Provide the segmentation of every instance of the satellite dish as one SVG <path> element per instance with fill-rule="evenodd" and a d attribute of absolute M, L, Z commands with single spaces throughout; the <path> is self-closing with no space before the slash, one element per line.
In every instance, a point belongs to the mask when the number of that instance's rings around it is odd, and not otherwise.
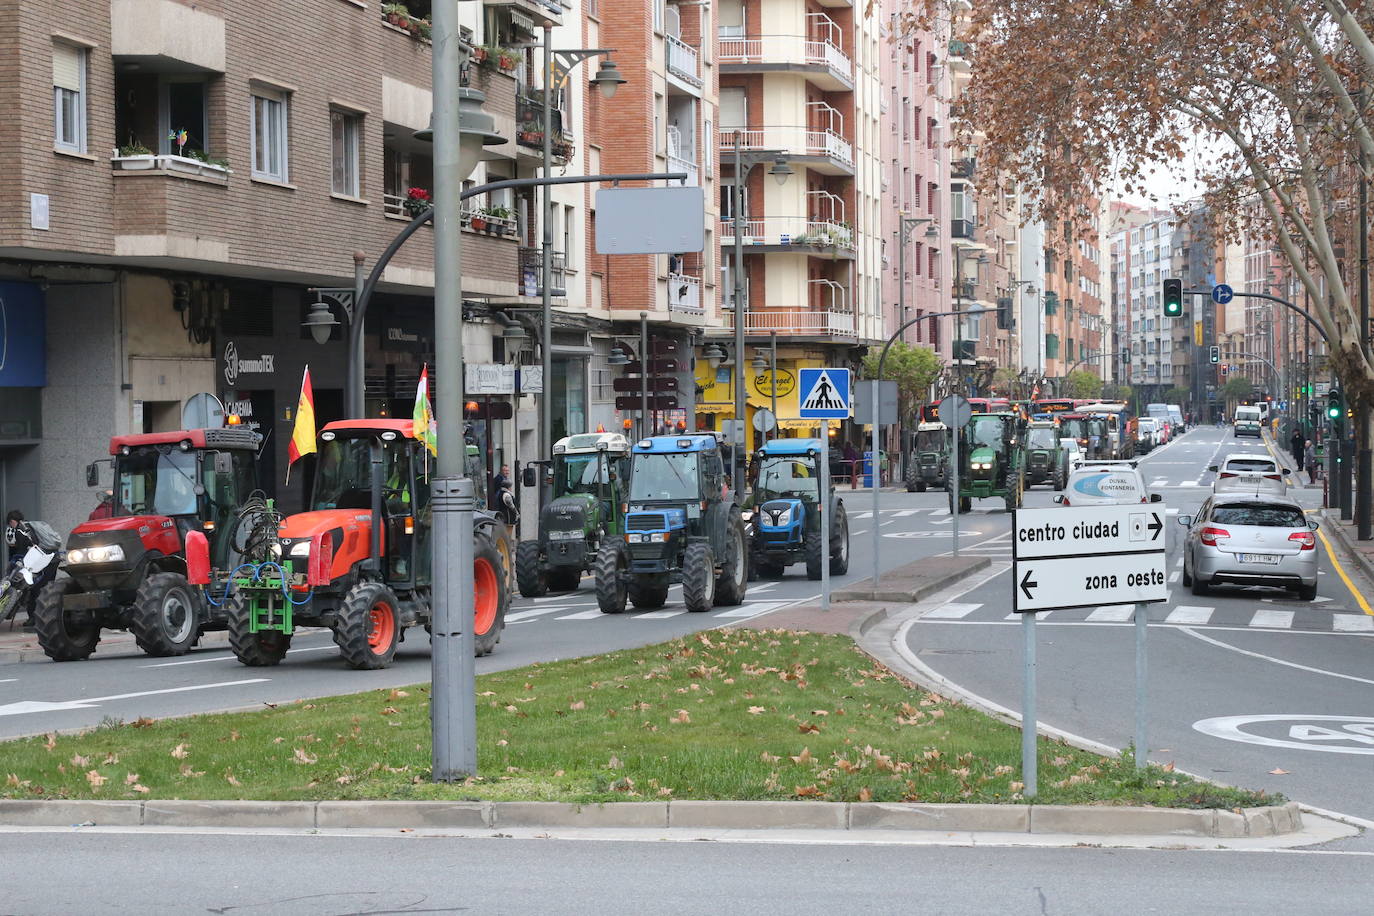
<path fill-rule="evenodd" d="M 192 396 L 186 401 L 182 411 L 182 429 L 224 428 L 225 423 L 225 410 L 221 401 L 212 394 L 203 392 Z"/>

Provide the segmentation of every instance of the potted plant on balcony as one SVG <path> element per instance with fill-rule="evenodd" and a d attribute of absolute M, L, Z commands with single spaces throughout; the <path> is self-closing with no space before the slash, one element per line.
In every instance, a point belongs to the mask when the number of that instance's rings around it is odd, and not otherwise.
<path fill-rule="evenodd" d="M 469 214 L 469 226 L 475 231 L 481 232 L 487 230 L 488 222 L 483 211 L 477 211 Z"/>
<path fill-rule="evenodd" d="M 426 189 L 418 187 L 413 187 L 408 189 L 406 197 L 401 205 L 410 217 L 414 218 L 430 208 L 432 204 L 432 198 L 430 192 Z"/>
<path fill-rule="evenodd" d="M 519 58 L 516 52 L 509 49 L 501 48 L 498 53 L 498 64 L 501 70 L 515 70 L 519 63 Z"/>
<path fill-rule="evenodd" d="M 117 169 L 128 171 L 153 169 L 156 165 L 156 158 L 150 149 L 135 141 L 115 149 L 112 161 Z"/>
<path fill-rule="evenodd" d="M 480 45 L 474 52 L 474 57 L 481 66 L 489 70 L 495 70 L 500 68 L 500 62 L 504 49 L 497 45 Z"/>
<path fill-rule="evenodd" d="M 390 24 L 409 31 L 410 27 L 410 12 L 404 4 L 398 3 L 384 3 L 381 8 L 385 20 Z"/>
<path fill-rule="evenodd" d="M 492 218 L 488 222 L 488 233 L 514 236 L 515 230 L 511 222 L 514 218 L 514 212 L 509 208 L 502 206 L 491 206 L 484 209 L 483 213 Z"/>

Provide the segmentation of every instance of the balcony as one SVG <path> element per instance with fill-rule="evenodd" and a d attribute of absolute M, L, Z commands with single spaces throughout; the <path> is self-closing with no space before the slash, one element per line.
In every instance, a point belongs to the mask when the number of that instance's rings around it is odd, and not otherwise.
<path fill-rule="evenodd" d="M 224 15 L 204 11 L 174 0 L 110 0 L 111 54 L 121 64 L 136 64 L 145 72 L 226 72 L 226 28 Z"/>
<path fill-rule="evenodd" d="M 697 51 L 673 35 L 664 35 L 666 67 L 668 74 L 682 80 L 693 90 L 700 90 L 702 84 L 699 59 Z"/>
<path fill-rule="evenodd" d="M 969 43 L 961 40 L 953 39 L 948 42 L 948 62 L 952 70 L 966 73 L 970 67 L 968 56 L 970 48 Z"/>
<path fill-rule="evenodd" d="M 542 289 L 540 283 L 542 275 L 542 254 L 540 248 L 522 246 L 519 250 L 519 280 L 521 296 L 534 297 L 542 295 Z M 552 251 L 550 257 L 550 295 L 554 297 L 565 297 L 567 293 L 567 285 L 566 256 L 564 252 Z"/>
<path fill-rule="evenodd" d="M 521 93 L 516 99 L 516 140 L 517 154 L 528 158 L 541 159 L 544 139 L 544 108 L 542 99 L 531 94 L 542 90 L 532 89 Z M 564 164 L 575 154 L 574 136 L 563 128 L 564 121 L 562 109 L 555 107 L 552 113 L 552 135 L 551 152 L 556 164 Z"/>
<path fill-rule="evenodd" d="M 668 172 L 687 172 L 686 184 L 690 186 L 700 186 L 699 168 L 696 162 L 683 158 L 670 152 L 666 156 Z"/>
<path fill-rule="evenodd" d="M 950 234 L 952 238 L 974 241 L 976 228 L 975 224 L 972 220 L 962 219 L 954 219 L 950 221 Z"/>
<path fill-rule="evenodd" d="M 974 178 L 976 162 L 975 158 L 971 157 L 966 157 L 953 160 L 951 163 L 951 178 L 958 179 L 970 180 Z"/>
<path fill-rule="evenodd" d="M 854 89 L 853 64 L 849 56 L 832 40 L 815 40 L 801 35 L 767 35 L 749 38 L 721 33 L 718 37 L 718 52 L 722 73 L 801 72 L 824 91 L 845 91 Z"/>
<path fill-rule="evenodd" d="M 855 247 L 852 230 L 847 224 L 824 220 L 809 220 L 799 217 L 760 217 L 741 221 L 741 227 L 744 246 L 778 251 L 817 252 L 833 252 L 840 257 L 852 258 Z M 719 237 L 722 244 L 727 248 L 733 244 L 735 221 L 727 218 L 720 221 Z"/>
<path fill-rule="evenodd" d="M 168 160 L 182 157 L 119 157 L 115 163 L 112 210 L 114 229 L 114 250 L 117 256 L 138 260 L 151 266 L 173 258 L 178 261 L 223 264 L 230 261 L 232 229 L 227 197 L 227 175 L 211 176 L 168 168 Z M 119 161 L 149 161 L 149 168 L 126 169 Z"/>
<path fill-rule="evenodd" d="M 765 336 L 774 331 L 780 337 L 801 337 L 824 338 L 837 337 L 857 341 L 858 333 L 854 312 L 830 310 L 767 309 L 746 311 L 745 333 Z"/>
<path fill-rule="evenodd" d="M 802 126 L 770 126 L 757 129 L 719 128 L 718 141 L 722 165 L 729 165 L 735 134 L 739 134 L 742 150 L 781 149 L 792 158 L 805 158 L 808 166 L 821 173 L 830 174 L 852 175 L 854 166 L 853 145 L 844 137 L 830 129 L 814 129 Z"/>
<path fill-rule="evenodd" d="M 554 26 L 562 25 L 562 17 L 566 11 L 559 0 L 483 0 L 485 6 L 491 7 L 500 6 L 511 7 L 515 10 L 529 14 L 530 24 L 528 28 L 532 30 L 537 22 L 546 17 L 550 18 Z"/>
<path fill-rule="evenodd" d="M 671 273 L 667 277 L 669 311 L 695 316 L 704 316 L 701 278 L 685 274 Z"/>

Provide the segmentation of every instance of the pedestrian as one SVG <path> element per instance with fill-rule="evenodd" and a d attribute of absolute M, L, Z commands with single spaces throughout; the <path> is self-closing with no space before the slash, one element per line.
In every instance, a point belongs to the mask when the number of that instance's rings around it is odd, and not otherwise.
<path fill-rule="evenodd" d="M 21 563 L 30 548 L 39 544 L 40 537 L 20 510 L 9 510 L 6 523 L 5 539 L 10 551 L 10 560 L 6 575 L 10 574 Z M 54 579 L 58 564 L 52 561 L 38 576 L 29 588 L 25 601 L 26 621 L 23 629 L 33 629 L 35 607 L 38 595 L 44 586 Z M 57 536 L 50 527 L 40 524 L 46 530 L 49 542 L 41 547 L 56 554 L 57 544 L 53 541 Z"/>
<path fill-rule="evenodd" d="M 516 536 L 515 530 L 519 520 L 519 513 L 513 493 L 512 481 L 506 480 L 501 485 L 496 503 L 497 513 L 506 526 L 508 533 L 513 540 Z"/>
<path fill-rule="evenodd" d="M 501 502 L 501 492 L 503 487 L 510 483 L 511 467 L 507 464 L 502 464 L 497 474 L 492 477 L 492 487 L 490 503 L 493 507 L 499 507 Z"/>
<path fill-rule="evenodd" d="M 1293 456 L 1297 466 L 1297 471 L 1301 472 L 1304 468 L 1304 455 L 1303 451 L 1305 438 L 1300 431 L 1295 430 L 1290 440 L 1290 451 Z"/>
<path fill-rule="evenodd" d="M 1309 476 L 1309 481 L 1314 481 L 1318 479 L 1320 471 L 1320 466 L 1316 460 L 1314 444 L 1312 440 L 1306 440 L 1303 452 L 1305 465 Z"/>

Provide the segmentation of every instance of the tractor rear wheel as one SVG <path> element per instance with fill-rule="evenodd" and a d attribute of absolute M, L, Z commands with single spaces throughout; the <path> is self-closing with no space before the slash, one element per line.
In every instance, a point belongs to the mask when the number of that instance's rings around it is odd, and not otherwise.
<path fill-rule="evenodd" d="M 803 549 L 808 580 L 817 581 L 822 578 L 823 570 L 823 564 L 826 560 L 826 538 L 818 531 L 807 530 L 803 535 Z"/>
<path fill-rule="evenodd" d="M 834 536 L 831 543 L 830 556 L 830 572 L 832 576 L 847 574 L 850 554 L 849 531 L 846 511 L 841 507 L 837 507 L 835 514 Z"/>
<path fill-rule="evenodd" d="M 755 579 L 760 578 L 776 579 L 783 575 L 785 567 L 769 559 L 761 538 L 756 535 L 750 541 L 750 576 Z"/>
<path fill-rule="evenodd" d="M 714 605 L 716 578 L 714 557 L 708 543 L 693 543 L 686 546 L 684 554 L 682 573 L 682 581 L 684 601 L 689 612 L 699 613 L 709 611 Z"/>
<path fill-rule="evenodd" d="M 204 616 L 202 600 L 182 574 L 162 572 L 149 575 L 139 587 L 131 612 L 129 627 L 139 647 L 150 657 L 180 656 L 189 651 L 199 636 Z"/>
<path fill-rule="evenodd" d="M 922 479 L 916 483 L 916 492 L 921 493 L 927 492 L 928 486 L 926 482 Z"/>
<path fill-rule="evenodd" d="M 505 624 L 505 610 L 508 600 L 500 550 L 488 537 L 478 536 L 475 540 L 473 577 L 474 585 L 474 624 L 475 656 L 481 657 L 492 654 Z"/>
<path fill-rule="evenodd" d="M 619 614 L 624 613 L 627 595 L 628 559 L 624 546 L 620 542 L 608 539 L 602 543 L 597 553 L 594 564 L 595 588 L 598 605 L 603 614 Z"/>
<path fill-rule="evenodd" d="M 967 513 L 972 511 L 972 497 L 969 496 L 959 498 L 959 513 Z"/>
<path fill-rule="evenodd" d="M 45 586 L 40 592 L 34 608 L 33 621 L 38 641 L 45 654 L 53 660 L 59 662 L 86 659 L 92 654 L 101 637 L 101 626 L 92 620 L 78 625 L 63 607 L 64 596 L 77 590 L 74 581 L 70 579 L 58 579 Z"/>
<path fill-rule="evenodd" d="M 553 567 L 548 570 L 547 575 L 549 590 L 563 592 L 576 591 L 580 585 L 582 574 L 582 569 L 575 567 L 568 567 Z"/>
<path fill-rule="evenodd" d="M 385 668 L 391 664 L 399 641 L 400 629 L 397 598 L 386 586 L 375 582 L 362 582 L 350 589 L 339 609 L 333 629 L 333 637 L 349 667 L 363 670 Z"/>
<path fill-rule="evenodd" d="M 521 596 L 528 598 L 544 597 L 549 588 L 548 576 L 541 559 L 539 541 L 526 540 L 520 542 L 517 548 L 515 562 L 517 583 Z"/>
<path fill-rule="evenodd" d="M 241 664 L 250 667 L 264 667 L 275 666 L 281 662 L 290 646 L 293 637 L 277 630 L 265 630 L 254 633 L 250 632 L 251 608 L 243 593 L 235 592 L 226 597 L 223 607 L 227 620 L 229 644 L 232 651 Z"/>
<path fill-rule="evenodd" d="M 736 514 L 730 529 L 726 546 L 726 554 L 722 559 L 722 569 L 716 580 L 713 603 L 717 606 L 737 606 L 743 603 L 748 581 L 748 543 L 743 523 Z"/>
<path fill-rule="evenodd" d="M 627 585 L 627 592 L 629 600 L 637 609 L 650 610 L 655 610 L 663 607 L 666 602 L 669 588 L 669 583 L 667 575 L 642 577 L 631 580 Z"/>

